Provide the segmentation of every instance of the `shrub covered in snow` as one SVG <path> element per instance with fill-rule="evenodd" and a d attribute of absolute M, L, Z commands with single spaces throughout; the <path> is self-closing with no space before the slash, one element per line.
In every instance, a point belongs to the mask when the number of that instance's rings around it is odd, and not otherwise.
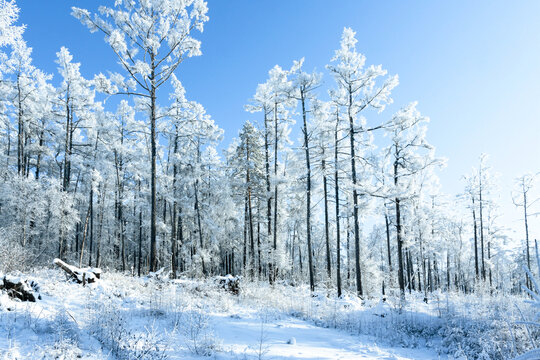
<path fill-rule="evenodd" d="M 482 295 L 434 294 L 427 305 L 423 300 L 424 294 L 412 293 L 405 301 L 390 295 L 385 302 L 377 298 L 360 300 L 353 293 L 346 293 L 340 299 L 331 291 L 322 288 L 312 294 L 307 286 L 243 282 L 241 292 L 236 295 L 216 285 L 216 280 L 162 279 L 139 279 L 112 272 L 106 272 L 101 280 L 86 287 L 66 281 L 61 270 L 41 270 L 34 275 L 40 283 L 43 300 L 36 303 L 15 302 L 4 294 L 0 299 L 0 344 L 9 344 L 10 354 L 17 354 L 14 359 L 34 358 L 53 359 L 62 354 L 68 354 L 73 358 L 106 359 L 109 353 L 115 359 L 162 359 L 178 357 L 185 358 L 226 354 L 225 358 L 254 357 L 271 350 L 277 340 L 266 337 L 268 331 L 279 331 L 279 324 L 294 321 L 306 322 L 322 328 L 336 328 L 354 336 L 360 335 L 385 346 L 401 346 L 409 348 L 428 349 L 445 357 L 461 359 L 511 359 L 531 348 L 527 327 L 520 321 L 534 318 L 534 308 L 526 304 L 518 309 L 515 304 L 524 302 L 522 297 L 512 297 L 486 293 Z M 218 338 L 231 322 L 242 326 L 246 321 L 253 326 L 244 335 L 251 345 L 234 351 Z M 303 346 L 304 341 L 295 333 L 283 332 L 279 342 L 290 351 Z M 536 328 L 529 327 L 530 335 L 534 342 L 540 343 L 540 334 Z"/>

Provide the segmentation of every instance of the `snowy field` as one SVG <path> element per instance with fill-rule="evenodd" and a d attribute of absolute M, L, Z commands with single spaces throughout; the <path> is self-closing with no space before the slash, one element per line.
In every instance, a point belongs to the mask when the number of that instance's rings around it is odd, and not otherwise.
<path fill-rule="evenodd" d="M 3 293 L 0 299 L 0 354 L 3 359 L 196 359 L 209 356 L 216 359 L 435 359 L 439 357 L 433 349 L 408 349 L 381 343 L 371 336 L 358 336 L 346 331 L 318 326 L 310 317 L 321 301 L 296 295 L 299 290 L 279 284 L 272 290 L 266 285 L 252 285 L 238 296 L 232 295 L 210 282 L 205 283 L 183 280 L 171 282 L 134 278 L 113 274 L 105 274 L 102 280 L 86 287 L 66 281 L 64 275 L 55 270 L 46 270 L 31 278 L 39 282 L 41 298 L 36 303 L 13 301 Z M 352 300 L 338 306 L 361 306 Z M 290 302 L 275 306 L 274 301 L 283 301 L 287 297 Z M 300 312 L 285 311 L 293 308 L 300 309 Z M 265 297 L 276 291 L 279 296 Z"/>
<path fill-rule="evenodd" d="M 99 282 L 85 286 L 67 281 L 59 270 L 44 270 L 29 276 L 20 277 L 35 280 L 40 286 L 41 299 L 35 303 L 14 301 L 2 293 L 0 300 L 0 359 L 188 359 L 210 358 L 221 359 L 455 359 L 481 358 L 497 345 L 497 337 L 504 333 L 490 318 L 494 308 L 504 311 L 493 299 L 476 300 L 458 311 L 451 305 L 454 300 L 433 298 L 429 305 L 413 299 L 404 304 L 371 300 L 362 303 L 352 296 L 338 299 L 321 291 L 310 296 L 307 288 L 280 284 L 271 287 L 264 283 L 250 283 L 243 286 L 239 295 L 234 295 L 220 288 L 216 281 L 141 279 L 107 272 Z M 512 339 L 507 343 L 501 342 L 493 353 L 502 356 L 484 358 L 512 358 Z M 485 323 L 458 317 L 468 309 L 479 317 L 485 317 Z M 491 347 L 473 347 L 482 345 L 482 336 Z M 514 334 L 519 336 L 520 327 L 514 326 Z M 477 311 L 480 305 L 486 309 L 484 313 Z"/>

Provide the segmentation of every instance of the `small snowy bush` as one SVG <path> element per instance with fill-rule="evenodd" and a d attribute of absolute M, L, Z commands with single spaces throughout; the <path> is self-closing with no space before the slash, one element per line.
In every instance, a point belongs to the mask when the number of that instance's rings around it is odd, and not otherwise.
<path fill-rule="evenodd" d="M 32 355 L 34 359 L 47 360 L 65 360 L 81 358 L 82 356 L 82 351 L 79 349 L 78 344 L 69 339 L 65 339 L 57 341 L 50 345 L 46 345 L 46 346 L 35 349 Z"/>
<path fill-rule="evenodd" d="M 538 279 L 533 276 L 531 269 L 525 268 L 525 271 L 533 286 L 530 288 L 525 287 L 527 286 L 522 285 L 523 290 L 528 293 L 531 299 L 527 301 L 536 311 L 535 315 L 530 317 L 531 321 L 524 321 L 519 322 L 526 327 L 530 342 L 533 349 L 520 356 L 515 360 L 527 360 L 540 359 L 540 349 L 534 339 L 538 337 L 533 335 L 533 333 L 537 336 L 540 326 L 540 286 L 538 282 Z M 540 257 L 538 251 L 538 247 L 536 247 L 536 258 L 538 267 L 540 270 Z M 530 329 L 530 327 L 534 327 L 534 329 Z"/>
<path fill-rule="evenodd" d="M 17 270 L 21 271 L 26 269 L 31 262 L 28 255 L 29 252 L 16 240 L 8 240 L 11 239 L 16 239 L 15 235 L 4 229 L 0 229 L 0 247 L 3 251 L 0 251 L 0 272 L 9 273 Z"/>
<path fill-rule="evenodd" d="M 74 343 L 78 343 L 79 337 L 79 330 L 77 325 L 74 320 L 70 316 L 68 312 L 65 308 L 61 308 L 57 313 L 53 321 L 54 325 L 55 340 L 60 343 L 62 343 L 67 340 L 69 342 Z"/>
<path fill-rule="evenodd" d="M 118 360 L 144 359 L 149 360 L 162 360 L 167 359 L 167 343 L 164 337 L 158 333 L 153 325 L 149 327 L 145 327 L 143 332 L 136 332 L 129 329 L 129 320 L 125 312 L 117 305 L 112 302 L 102 304 L 96 304 L 90 322 L 90 333 L 96 337 L 103 345 L 107 347 Z"/>
<path fill-rule="evenodd" d="M 194 354 L 202 356 L 210 356 L 220 350 L 221 344 L 217 340 L 210 326 L 210 321 L 205 309 L 198 308 L 187 311 L 184 315 L 182 326 L 182 332 L 185 338 L 186 345 L 190 351 Z"/>

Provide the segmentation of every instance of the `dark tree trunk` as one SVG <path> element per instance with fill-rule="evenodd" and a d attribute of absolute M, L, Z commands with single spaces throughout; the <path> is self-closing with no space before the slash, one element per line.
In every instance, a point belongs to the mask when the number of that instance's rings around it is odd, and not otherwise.
<path fill-rule="evenodd" d="M 524 200 L 523 204 L 524 212 L 524 220 L 526 240 L 526 254 L 527 268 L 531 271 L 532 271 L 530 259 L 530 251 L 529 236 L 528 217 L 527 206 L 528 208 L 527 199 L 527 193 L 523 187 L 523 196 Z M 528 276 L 527 279 L 527 285 L 530 290 L 532 286 L 531 281 Z"/>
<path fill-rule="evenodd" d="M 360 263 L 360 237 L 359 218 L 358 199 L 357 180 L 356 165 L 355 142 L 354 137 L 355 131 L 354 126 L 354 122 L 352 114 L 352 106 L 353 102 L 352 95 L 352 90 L 349 85 L 349 107 L 348 111 L 349 119 L 349 134 L 350 142 L 352 183 L 353 189 L 353 219 L 354 233 L 355 255 L 356 284 L 357 290 L 357 295 L 362 298 L 363 294 Z"/>
<path fill-rule="evenodd" d="M 157 115 L 156 110 L 156 94 L 155 71 L 156 67 L 155 62 L 155 56 L 152 52 L 150 55 L 151 62 L 150 87 L 150 112 L 151 134 L 151 213 L 150 236 L 150 271 L 153 272 L 157 271 L 158 262 L 157 251 L 156 226 L 157 214 L 156 191 L 156 143 L 157 139 L 156 128 L 156 119 Z"/>
<path fill-rule="evenodd" d="M 248 237 L 248 202 L 247 195 L 244 200 L 244 229 L 243 233 L 244 237 L 243 252 L 243 267 L 244 271 L 246 270 L 247 260 Z"/>
<path fill-rule="evenodd" d="M 400 199 L 396 197 L 394 203 L 395 201 L 396 227 L 397 250 L 398 254 L 398 279 L 400 290 L 403 297 L 405 293 L 404 275 L 402 247 L 403 247 L 401 218 Z M 398 164 L 397 159 L 394 163 L 394 183 L 396 187 L 398 184 Z"/>
<path fill-rule="evenodd" d="M 203 240 L 202 227 L 201 219 L 200 206 L 199 200 L 198 191 L 199 180 L 197 179 L 195 182 L 195 204 L 194 206 L 196 214 L 197 220 L 197 225 L 199 240 L 199 245 L 201 250 L 204 249 L 204 244 Z M 201 253 L 201 261 L 203 274 L 206 275 L 206 271 L 205 262 L 203 257 Z"/>
<path fill-rule="evenodd" d="M 340 215 L 339 192 L 339 165 L 338 160 L 339 146 L 338 139 L 339 115 L 340 114 L 336 113 L 336 127 L 334 135 L 334 168 L 335 190 L 335 208 L 336 230 L 336 252 L 337 250 L 336 265 L 337 289 L 337 294 L 340 298 L 342 294 L 341 263 L 341 246 L 340 241 L 341 237 L 340 230 Z"/>
<path fill-rule="evenodd" d="M 142 258 L 142 210 L 139 204 L 139 210 L 138 233 L 139 237 L 138 252 L 138 274 L 139 278 L 141 276 Z M 139 178 L 138 183 L 138 193 L 140 199 L 141 189 L 141 181 Z"/>
<path fill-rule="evenodd" d="M 481 264 L 482 278 L 485 282 L 486 278 L 485 264 L 484 257 L 485 252 L 484 249 L 484 245 L 483 222 L 483 211 L 482 188 L 482 169 L 480 166 L 479 187 L 479 207 L 480 225 L 480 229 L 481 251 Z"/>
<path fill-rule="evenodd" d="M 447 274 L 446 272 L 447 284 L 447 291 L 450 291 L 450 256 L 448 251 L 447 253 L 447 261 L 446 266 Z"/>
<path fill-rule="evenodd" d="M 270 270 L 271 284 L 275 281 L 277 274 L 276 254 L 277 250 L 277 234 L 278 212 L 277 203 L 278 205 L 278 186 L 277 181 L 278 159 L 278 125 L 277 102 L 274 105 L 274 177 L 275 181 L 274 188 L 274 201 L 273 238 L 273 248 L 274 252 L 272 262 L 271 260 L 272 265 Z"/>
<path fill-rule="evenodd" d="M 471 194 L 472 202 L 473 227 L 474 229 L 474 237 L 475 257 L 475 269 L 476 279 L 479 279 L 479 265 L 478 246 L 477 225 L 475 206 L 474 194 Z"/>
<path fill-rule="evenodd" d="M 267 195 L 266 193 L 267 203 L 267 232 L 269 237 L 272 233 L 271 220 L 271 196 L 270 177 L 269 142 L 269 134 L 267 114 L 266 109 L 264 109 L 264 115 L 265 137 L 265 168 L 266 174 L 265 178 L 266 182 L 266 187 Z"/>
<path fill-rule="evenodd" d="M 177 276 L 177 222 L 176 224 L 177 216 L 177 193 L 176 189 L 178 168 L 175 159 L 173 166 L 173 182 L 172 186 L 173 198 L 173 202 L 171 218 L 171 263 L 172 277 L 174 280 Z M 176 155 L 178 150 L 178 126 L 175 127 L 174 150 L 174 155 Z"/>
<path fill-rule="evenodd" d="M 351 231 L 350 227 L 350 223 L 349 216 L 347 216 L 347 221 L 346 240 L 346 244 L 347 264 L 347 285 L 350 286 L 351 269 L 350 260 L 350 231 Z"/>
<path fill-rule="evenodd" d="M 390 233 L 390 224 L 387 212 L 386 206 L 386 202 L 384 203 L 385 211 L 385 222 L 386 230 L 387 250 L 387 254 L 389 269 L 390 272 L 392 272 L 392 267 L 391 252 Z"/>
<path fill-rule="evenodd" d="M 182 265 L 183 261 L 178 255 L 183 246 L 184 242 L 183 220 L 182 210 L 182 206 L 180 204 L 178 207 L 177 234 L 176 249 L 177 258 L 176 256 L 177 264 L 178 264 Z M 183 266 L 180 266 L 180 271 L 184 271 Z"/>
<path fill-rule="evenodd" d="M 249 166 L 250 158 L 250 146 L 248 138 L 246 141 L 246 160 L 248 165 L 246 169 L 246 184 L 247 188 L 248 208 L 249 233 L 250 243 L 250 250 L 251 254 L 250 261 L 250 273 L 253 280 L 255 273 L 255 250 L 254 239 L 253 220 L 253 216 L 251 196 L 251 183 Z"/>
<path fill-rule="evenodd" d="M 23 112 L 22 103 L 22 98 L 20 82 L 20 73 L 17 76 L 17 90 L 18 94 L 17 98 L 18 122 L 18 126 L 17 149 L 17 163 L 18 175 L 23 176 L 24 174 L 23 160 L 24 154 L 24 149 L 23 145 L 24 133 Z"/>
<path fill-rule="evenodd" d="M 44 130 L 40 131 L 39 144 L 40 149 L 37 156 L 35 174 L 36 180 L 39 180 L 40 174 L 41 161 L 42 153 L 41 148 L 43 147 L 44 143 Z M 44 123 L 43 126 L 45 126 Z"/>
<path fill-rule="evenodd" d="M 90 205 L 90 220 L 89 241 L 89 267 L 92 267 L 93 247 L 94 231 L 94 227 L 93 196 L 93 183 L 91 179 L 90 190 L 90 197 L 89 201 Z"/>
<path fill-rule="evenodd" d="M 414 285 L 412 279 L 413 274 L 412 263 L 410 259 L 410 251 L 408 248 L 406 251 L 407 275 L 407 277 L 409 294 L 411 294 Z"/>
<path fill-rule="evenodd" d="M 418 291 L 421 292 L 422 290 L 421 280 L 420 265 L 420 261 L 418 257 L 417 258 L 417 268 L 418 286 Z"/>
<path fill-rule="evenodd" d="M 260 218 L 260 198 L 257 198 L 257 247 L 258 267 L 258 276 L 259 280 L 260 280 L 262 273 L 261 245 L 260 226 L 261 223 Z"/>
<path fill-rule="evenodd" d="M 311 170 L 309 148 L 309 141 L 307 123 L 307 115 L 305 105 L 305 94 L 302 88 L 300 90 L 301 98 L 303 125 L 304 145 L 306 164 L 306 231 L 308 251 L 308 259 L 309 273 L 310 287 L 311 291 L 315 290 L 313 262 L 312 256 L 313 256 L 312 250 L 311 235 Z M 326 222 L 328 219 L 328 214 L 325 206 L 326 218 Z M 326 199 L 326 181 L 325 183 L 325 201 Z M 327 242 L 328 252 L 329 250 L 328 237 Z M 328 235 L 328 228 L 326 231 L 327 237 Z"/>
<path fill-rule="evenodd" d="M 325 218 L 325 229 L 326 251 L 326 255 L 327 275 L 330 280 L 331 278 L 331 261 L 329 227 L 329 219 L 328 202 L 327 179 L 326 174 L 324 174 L 323 177 L 324 204 Z M 325 172 L 325 160 L 322 161 L 323 173 Z"/>

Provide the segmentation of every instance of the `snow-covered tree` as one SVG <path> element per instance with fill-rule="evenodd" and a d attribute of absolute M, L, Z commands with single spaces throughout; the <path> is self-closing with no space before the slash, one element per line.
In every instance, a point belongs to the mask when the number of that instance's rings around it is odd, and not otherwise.
<path fill-rule="evenodd" d="M 523 208 L 523 215 L 525 239 L 526 257 L 527 267 L 531 269 L 530 245 L 529 240 L 529 218 L 531 215 L 531 208 L 536 203 L 538 199 L 531 199 L 530 193 L 536 182 L 536 175 L 528 173 L 530 174 L 525 174 L 515 180 L 515 188 L 512 195 L 514 204 L 517 207 Z"/>
<path fill-rule="evenodd" d="M 429 167 L 436 164 L 441 160 L 434 158 L 434 149 L 426 140 L 426 123 L 428 118 L 421 116 L 416 107 L 416 103 L 412 103 L 396 113 L 387 127 L 391 135 L 391 145 L 386 149 L 386 153 L 391 157 L 392 179 L 392 191 L 394 195 L 391 197 L 395 207 L 395 212 L 398 268 L 398 279 L 400 290 L 404 295 L 405 287 L 405 281 L 403 251 L 402 202 L 406 201 L 412 197 L 418 195 L 415 185 L 417 176 Z"/>
<path fill-rule="evenodd" d="M 313 161 L 310 155 L 310 139 L 312 135 L 312 130 L 308 129 L 308 113 L 313 111 L 309 108 L 313 106 L 314 96 L 313 91 L 320 85 L 321 79 L 321 75 L 316 73 L 312 74 L 305 73 L 302 68 L 304 58 L 299 61 L 295 62 L 291 71 L 294 77 L 292 87 L 289 96 L 300 103 L 303 127 L 302 126 L 303 140 L 303 149 L 305 153 L 306 175 L 305 174 L 306 188 L 306 236 L 308 252 L 308 260 L 310 287 L 312 291 L 315 289 L 315 284 L 313 262 L 313 254 L 311 232 L 312 227 L 311 222 L 312 214 L 311 216 L 312 206 L 311 202 L 312 196 L 312 167 L 311 162 Z"/>
<path fill-rule="evenodd" d="M 348 121 L 349 126 L 348 135 L 350 142 L 350 157 L 352 190 L 355 255 L 356 284 L 358 296 L 363 297 L 362 279 L 360 265 L 360 235 L 359 192 L 363 179 L 358 174 L 357 162 L 363 158 L 363 154 L 358 152 L 359 148 L 358 143 L 363 143 L 365 134 L 374 128 L 368 127 L 363 113 L 371 107 L 381 112 L 387 104 L 392 102 L 390 95 L 392 90 L 398 83 L 398 76 L 390 76 L 381 83 L 380 78 L 386 75 L 387 71 L 382 69 L 382 65 L 365 67 L 365 56 L 357 52 L 355 33 L 351 28 L 344 28 L 340 46 L 327 68 L 332 74 L 337 84 L 337 90 L 332 93 L 333 100 L 343 108 L 342 112 Z"/>
<path fill-rule="evenodd" d="M 105 39 L 117 57 L 121 66 L 127 74 L 129 80 L 120 75 L 114 75 L 112 84 L 106 84 L 104 91 L 109 93 L 126 94 L 142 97 L 147 109 L 150 126 L 151 164 L 151 238 L 150 271 L 156 271 L 158 262 L 156 232 L 157 213 L 156 174 L 157 139 L 156 122 L 158 118 L 157 100 L 157 90 L 168 81 L 182 61 L 186 58 L 201 55 L 200 42 L 190 35 L 193 30 L 203 31 L 204 23 L 208 20 L 206 3 L 201 0 L 120 0 L 114 2 L 114 7 L 101 6 L 98 14 L 93 14 L 85 9 L 73 7 L 73 15 L 77 18 L 93 32 L 99 31 L 105 34 Z"/>
<path fill-rule="evenodd" d="M 20 40 L 25 29 L 25 26 L 14 25 L 18 19 L 19 13 L 19 9 L 14 0 L 4 0 L 0 2 L 0 47 L 11 45 L 16 42 Z"/>

